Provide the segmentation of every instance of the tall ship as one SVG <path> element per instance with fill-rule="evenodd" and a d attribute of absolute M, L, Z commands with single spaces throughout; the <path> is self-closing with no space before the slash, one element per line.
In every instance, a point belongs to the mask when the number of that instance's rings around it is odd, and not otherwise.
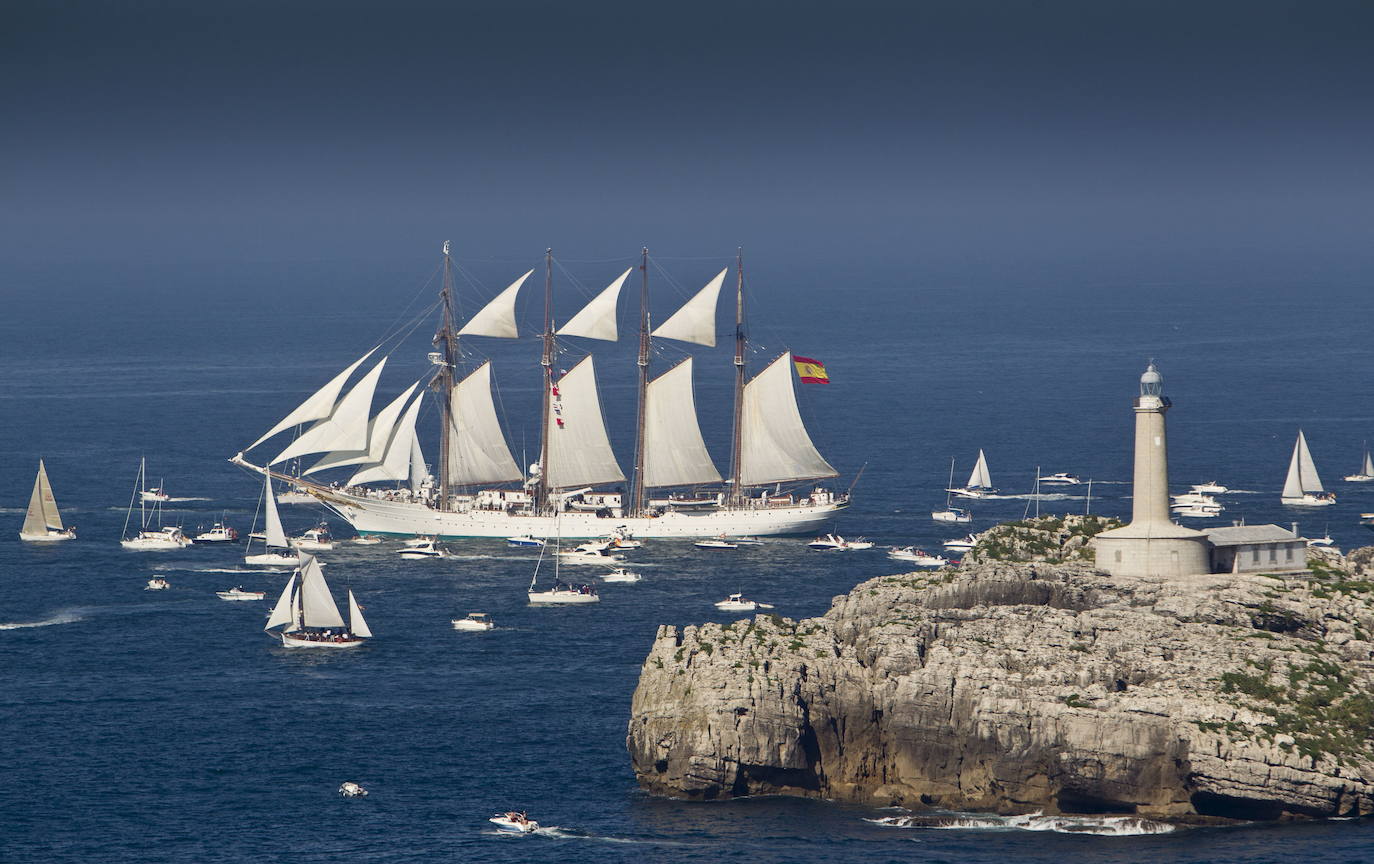
<path fill-rule="evenodd" d="M 542 392 L 538 460 L 524 472 L 513 456 L 495 406 L 490 359 L 466 370 L 459 340 L 474 338 L 518 339 L 515 300 L 534 270 L 526 272 L 460 325 L 455 309 L 454 263 L 444 243 L 438 327 L 428 358 L 433 370 L 372 415 L 372 402 L 387 356 L 383 356 L 344 393 L 352 374 L 381 351 L 381 345 L 365 353 L 230 461 L 282 481 L 320 501 L 364 535 L 466 537 L 600 538 L 616 530 L 642 539 L 812 534 L 849 504 L 849 496 L 815 484 L 838 475 L 813 444 L 797 404 L 791 352 L 781 353 L 750 378 L 747 368 L 743 255 L 735 259 L 734 391 L 729 472 L 723 478 L 709 454 L 698 422 L 693 383 L 693 358 L 689 356 L 654 377 L 651 373 L 654 339 L 715 347 L 717 304 L 731 268 L 723 269 L 661 325 L 650 328 L 647 249 L 642 251 L 637 366 L 637 406 L 633 461 L 628 479 L 613 452 L 602 411 L 593 356 L 589 353 L 559 372 L 562 336 L 616 342 L 618 297 L 635 268 L 629 268 L 560 327 L 553 322 L 553 253 L 546 251 L 540 372 Z M 416 428 L 422 402 L 430 394 L 437 403 L 440 431 L 435 477 L 429 474 Z M 280 453 L 248 456 L 279 433 L 301 430 Z M 284 471 L 294 459 L 324 454 L 297 476 Z M 324 483 L 316 475 L 345 467 L 347 480 Z"/>

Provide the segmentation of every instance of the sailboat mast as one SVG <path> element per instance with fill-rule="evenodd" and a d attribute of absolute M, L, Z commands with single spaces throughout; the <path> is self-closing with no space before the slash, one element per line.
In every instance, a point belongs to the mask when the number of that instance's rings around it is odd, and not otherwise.
<path fill-rule="evenodd" d="M 443 356 L 439 371 L 432 381 L 431 388 L 437 392 L 441 408 L 439 500 L 438 510 L 448 510 L 450 497 L 449 472 L 450 451 L 449 442 L 449 431 L 453 426 L 452 409 L 452 398 L 454 369 L 458 358 L 458 337 L 454 325 L 453 302 L 454 289 L 450 251 L 450 244 L 447 240 L 443 245 L 442 318 L 441 328 L 434 338 L 433 344 L 441 348 Z"/>
<path fill-rule="evenodd" d="M 742 465 L 742 424 L 743 402 L 746 372 L 745 365 L 746 337 L 744 327 L 744 311 L 742 247 L 737 250 L 737 278 L 735 348 L 734 364 L 736 368 L 736 378 L 734 396 L 731 455 L 731 469 L 729 501 L 737 506 L 743 502 L 744 493 L 741 487 Z"/>
<path fill-rule="evenodd" d="M 641 280 L 640 339 L 638 362 L 639 375 L 638 382 L 638 401 L 632 495 L 630 515 L 636 517 L 643 516 L 645 505 L 644 465 L 644 442 L 646 423 L 646 403 L 651 347 L 648 306 L 647 247 L 642 247 Z"/>
<path fill-rule="evenodd" d="M 537 510 L 542 511 L 549 501 L 548 464 L 550 421 L 550 405 L 554 383 L 553 376 L 554 342 L 552 311 L 552 266 L 551 247 L 546 252 L 546 285 L 544 307 L 543 353 L 541 360 L 544 375 L 542 405 L 541 432 L 540 473 L 536 504 Z"/>

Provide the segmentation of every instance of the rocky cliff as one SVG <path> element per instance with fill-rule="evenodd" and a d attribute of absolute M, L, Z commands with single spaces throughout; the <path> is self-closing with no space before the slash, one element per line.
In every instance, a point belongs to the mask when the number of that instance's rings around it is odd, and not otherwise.
<path fill-rule="evenodd" d="M 1173 820 L 1369 814 L 1374 805 L 1374 584 L 1364 578 L 1374 549 L 1321 561 L 1304 576 L 1218 575 L 1173 579 L 1112 580 L 1087 564 L 976 560 L 962 568 L 875 578 L 838 597 L 826 615 L 800 621 L 765 615 L 731 624 L 660 628 L 634 695 L 627 744 L 640 785 L 656 794 L 705 799 L 764 793 L 822 796 L 871 803 L 1019 813 L 1128 813 Z"/>

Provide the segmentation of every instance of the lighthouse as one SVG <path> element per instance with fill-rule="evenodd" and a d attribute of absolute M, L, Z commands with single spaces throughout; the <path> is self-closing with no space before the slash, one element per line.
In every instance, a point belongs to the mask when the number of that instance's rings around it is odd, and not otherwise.
<path fill-rule="evenodd" d="M 1167 441 L 1165 416 L 1172 404 L 1163 393 L 1163 378 L 1152 361 L 1140 378 L 1139 394 L 1134 403 L 1135 428 L 1132 521 L 1126 526 L 1099 534 L 1093 541 L 1097 566 L 1113 575 L 1130 576 L 1182 576 L 1209 573 L 1209 545 L 1205 534 L 1171 522 L 1167 459 Z"/>

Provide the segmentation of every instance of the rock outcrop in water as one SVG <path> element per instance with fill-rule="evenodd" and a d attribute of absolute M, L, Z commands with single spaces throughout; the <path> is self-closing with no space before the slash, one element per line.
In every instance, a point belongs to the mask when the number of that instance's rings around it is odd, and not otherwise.
<path fill-rule="evenodd" d="M 1173 579 L 1114 580 L 1085 563 L 974 562 L 963 568 L 876 578 L 835 599 L 827 615 L 798 622 L 772 615 L 728 624 L 660 628 L 634 695 L 627 743 L 640 784 L 655 794 L 702 799 L 769 793 L 831 797 L 875 804 L 1018 813 L 1118 813 L 1180 821 L 1210 817 L 1265 818 L 1370 814 L 1374 807 L 1374 584 L 1365 578 L 1374 549 L 1316 561 L 1308 576 L 1212 575 Z"/>

